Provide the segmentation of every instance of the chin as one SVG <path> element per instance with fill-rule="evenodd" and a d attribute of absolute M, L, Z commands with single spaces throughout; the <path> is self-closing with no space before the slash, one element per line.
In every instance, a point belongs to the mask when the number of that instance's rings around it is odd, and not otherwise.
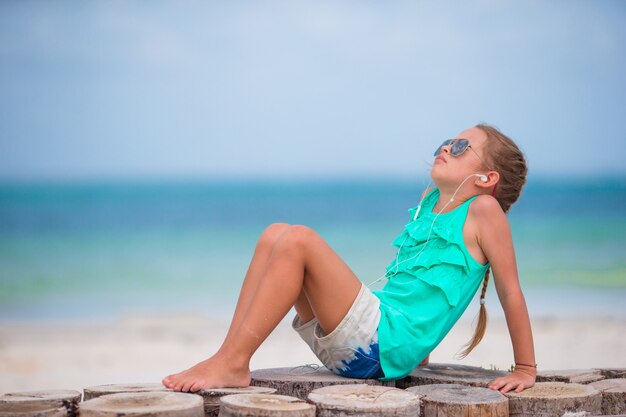
<path fill-rule="evenodd" d="M 443 179 L 442 176 L 442 174 L 435 168 L 437 167 L 433 167 L 430 172 L 430 177 L 435 184 Z"/>
<path fill-rule="evenodd" d="M 439 189 L 441 188 L 441 184 L 445 182 L 443 181 L 442 180 L 442 179 L 434 175 L 431 175 L 431 178 L 432 186 Z"/>

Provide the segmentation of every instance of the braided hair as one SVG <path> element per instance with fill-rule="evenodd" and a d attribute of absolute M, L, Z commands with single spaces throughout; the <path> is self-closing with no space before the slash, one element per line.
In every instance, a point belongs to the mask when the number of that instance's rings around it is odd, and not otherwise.
<path fill-rule="evenodd" d="M 525 158 L 522 152 L 514 142 L 495 127 L 487 124 L 479 124 L 474 126 L 482 131 L 488 136 L 483 149 L 485 157 L 490 167 L 501 175 L 497 184 L 496 191 L 494 196 L 505 213 L 509 210 L 513 203 L 517 201 L 526 182 L 527 166 Z M 459 357 L 464 358 L 480 343 L 484 336 L 487 324 L 487 313 L 485 305 L 485 295 L 487 290 L 491 268 L 488 268 L 484 275 L 480 297 L 480 308 L 478 320 L 473 337 L 465 346 Z"/>

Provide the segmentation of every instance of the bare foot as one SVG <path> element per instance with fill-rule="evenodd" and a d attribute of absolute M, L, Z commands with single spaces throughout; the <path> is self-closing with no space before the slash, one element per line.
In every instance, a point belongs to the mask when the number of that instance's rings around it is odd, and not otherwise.
<path fill-rule="evenodd" d="M 424 366 L 428 365 L 429 361 L 429 355 L 428 355 L 420 362 L 419 366 Z"/>
<path fill-rule="evenodd" d="M 237 366 L 227 359 L 221 358 L 216 355 L 182 372 L 165 377 L 162 381 L 164 386 L 175 391 L 190 392 L 195 392 L 203 389 L 227 387 L 245 387 L 249 385 L 250 381 L 250 372 L 247 366 L 243 367 Z"/>

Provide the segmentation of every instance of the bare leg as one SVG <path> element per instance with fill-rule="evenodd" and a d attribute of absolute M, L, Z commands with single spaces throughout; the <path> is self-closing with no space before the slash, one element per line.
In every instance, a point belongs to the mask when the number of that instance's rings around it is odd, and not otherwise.
<path fill-rule="evenodd" d="M 251 261 L 242 286 L 234 314 L 227 334 L 225 340 L 229 339 L 234 331 L 240 324 L 244 314 L 247 309 L 265 270 L 274 245 L 281 235 L 287 231 L 291 226 L 285 223 L 274 223 L 267 227 L 259 238 Z M 169 375 L 163 379 L 162 383 L 168 388 L 171 384 L 170 379 L 175 375 Z"/>
<path fill-rule="evenodd" d="M 247 386 L 250 380 L 249 361 L 253 354 L 294 304 L 304 320 L 307 313 L 313 313 L 326 333 L 330 333 L 340 323 L 358 294 L 361 284 L 353 273 L 320 236 L 308 228 L 301 226 L 292 226 L 279 239 L 274 246 L 262 277 L 238 326 L 231 331 L 221 347 L 215 355 L 186 371 L 170 377 L 170 387 L 179 391 L 196 391 L 200 389 L 230 386 Z M 306 305 L 304 298 L 309 301 Z"/>
<path fill-rule="evenodd" d="M 254 253 L 243 283 L 238 300 L 235 312 L 225 339 L 226 341 L 232 334 L 234 329 L 238 328 L 245 312 L 248 308 L 255 292 L 260 282 L 275 244 L 286 231 L 292 226 L 286 223 L 274 223 L 267 227 L 258 240 Z M 305 294 L 301 292 L 300 296 L 295 305 L 296 310 L 301 318 L 306 322 L 314 317 L 313 313 Z"/>
<path fill-rule="evenodd" d="M 238 328 L 245 313 L 260 282 L 266 267 L 275 243 L 291 226 L 286 223 L 274 223 L 266 228 L 259 238 L 251 261 L 242 286 L 234 314 L 227 334 L 225 340 L 229 339 L 233 333 L 234 329 Z"/>

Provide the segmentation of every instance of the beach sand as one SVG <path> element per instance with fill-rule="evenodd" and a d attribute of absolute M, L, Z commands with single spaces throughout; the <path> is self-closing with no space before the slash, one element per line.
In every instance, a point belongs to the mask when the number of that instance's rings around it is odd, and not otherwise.
<path fill-rule="evenodd" d="M 19 390 L 54 389 L 81 389 L 88 386 L 113 383 L 158 382 L 167 374 L 187 368 L 216 351 L 227 330 L 227 322 L 223 319 L 210 319 L 201 315 L 180 313 L 165 315 L 128 315 L 114 320 L 89 323 L 76 321 L 54 322 L 1 322 L 0 327 L 0 393 Z M 544 317 L 532 320 L 537 360 L 540 370 L 557 369 L 578 369 L 600 367 L 626 367 L 626 339 L 624 335 L 626 320 L 617 318 L 559 319 Z M 470 338 L 473 331 L 471 320 L 462 318 L 431 356 L 431 362 L 464 364 L 508 369 L 514 360 L 506 324 L 502 317 L 490 320 L 484 341 L 463 361 L 455 360 L 455 355 Z M 319 362 L 291 328 L 289 318 L 283 321 L 252 358 L 251 369 L 302 365 Z"/>

